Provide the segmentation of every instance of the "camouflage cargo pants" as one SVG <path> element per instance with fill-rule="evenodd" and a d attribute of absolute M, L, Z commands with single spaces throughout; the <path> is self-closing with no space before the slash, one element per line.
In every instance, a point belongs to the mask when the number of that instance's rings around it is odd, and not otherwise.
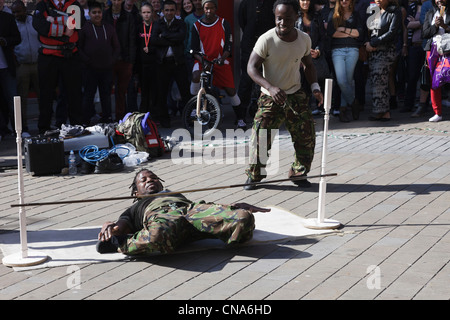
<path fill-rule="evenodd" d="M 273 137 L 271 135 L 271 129 L 279 129 L 284 122 L 291 136 L 295 151 L 295 158 L 292 167 L 294 173 L 309 173 L 314 156 L 315 142 L 315 129 L 313 117 L 307 103 L 308 99 L 307 95 L 301 90 L 295 93 L 288 96 L 286 103 L 283 106 L 275 104 L 271 96 L 262 93 L 258 101 L 258 109 L 255 115 L 254 120 L 251 141 L 250 164 L 245 173 L 254 181 L 260 181 L 266 177 L 265 169 L 266 165 L 260 159 L 268 159 Z M 267 137 L 267 141 L 260 140 Z M 263 142 L 265 147 L 261 148 Z M 265 155 L 260 153 L 265 151 Z M 267 132 L 264 135 L 263 131 Z"/>
<path fill-rule="evenodd" d="M 222 205 L 202 202 L 192 203 L 189 207 L 172 208 L 166 207 L 158 211 L 149 211 L 145 213 L 144 228 L 138 232 L 128 237 L 126 241 L 120 248 L 121 252 L 128 255 L 149 254 L 155 252 L 168 253 L 172 252 L 178 247 L 183 244 L 202 239 L 211 238 L 217 238 L 223 241 L 227 244 L 242 243 L 251 239 L 255 228 L 254 217 L 249 211 L 231 206 Z"/>

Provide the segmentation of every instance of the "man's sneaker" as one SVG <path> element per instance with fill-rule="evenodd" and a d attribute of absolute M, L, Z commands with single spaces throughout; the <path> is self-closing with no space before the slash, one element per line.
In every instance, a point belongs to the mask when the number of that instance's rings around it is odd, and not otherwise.
<path fill-rule="evenodd" d="M 294 184 L 301 188 L 311 188 L 312 184 L 306 179 L 301 179 L 303 180 L 299 180 L 293 181 Z M 306 175 L 305 176 L 306 178 Z"/>
<path fill-rule="evenodd" d="M 322 108 L 317 108 L 313 110 L 312 111 L 312 115 L 316 116 L 319 115 L 323 115 L 325 112 L 326 111 Z"/>
<path fill-rule="evenodd" d="M 332 115 L 335 116 L 339 116 L 340 110 L 339 112 L 339 108 L 337 108 L 333 107 L 332 110 Z"/>
<path fill-rule="evenodd" d="M 425 113 L 425 107 L 419 105 L 417 108 L 411 115 L 412 118 L 417 118 L 423 116 Z"/>
<path fill-rule="evenodd" d="M 117 252 L 118 247 L 115 245 L 109 240 L 110 241 L 98 241 L 96 245 L 96 249 L 98 253 L 102 254 L 109 253 L 117 253 L 118 251 Z"/>
<path fill-rule="evenodd" d="M 435 115 L 429 119 L 429 122 L 438 122 L 442 120 L 442 116 L 440 116 L 436 114 L 437 115 Z"/>
<path fill-rule="evenodd" d="M 247 127 L 247 125 L 243 119 L 239 119 L 237 122 L 237 128 L 240 129 L 246 129 Z"/>
<path fill-rule="evenodd" d="M 126 236 L 112 236 L 110 240 L 106 241 L 98 241 L 96 245 L 96 251 L 102 254 L 109 253 L 116 253 L 118 252 L 118 248 L 123 244 L 126 239 Z"/>
<path fill-rule="evenodd" d="M 123 162 L 119 156 L 115 153 L 110 153 L 107 157 L 101 160 L 96 162 L 96 164 L 94 172 L 96 174 L 108 173 L 117 172 L 123 170 L 124 166 Z"/>
<path fill-rule="evenodd" d="M 245 183 L 246 185 L 242 188 L 247 191 L 254 190 L 258 187 L 257 186 L 256 184 L 251 184 L 257 181 L 252 180 L 249 176 Z"/>
<path fill-rule="evenodd" d="M 301 177 L 304 179 L 294 180 L 292 181 L 294 184 L 301 188 L 309 188 L 313 185 L 306 179 L 307 174 L 298 174 L 300 173 L 295 174 L 292 168 L 291 168 L 288 175 L 288 178 L 292 179 L 297 177 Z"/>

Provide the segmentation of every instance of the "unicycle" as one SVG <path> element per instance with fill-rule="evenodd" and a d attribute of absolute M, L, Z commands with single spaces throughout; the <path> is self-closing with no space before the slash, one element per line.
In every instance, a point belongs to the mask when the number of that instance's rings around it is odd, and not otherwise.
<path fill-rule="evenodd" d="M 218 62 L 207 60 L 205 55 L 200 52 L 195 52 L 203 57 L 202 62 L 202 71 L 200 77 L 200 89 L 197 95 L 191 98 L 187 103 L 183 110 L 182 118 L 183 126 L 190 132 L 193 137 L 201 139 L 208 138 L 218 129 L 223 117 L 221 107 L 217 98 L 216 98 L 212 89 L 212 74 L 214 65 Z M 192 49 L 190 54 L 193 54 Z"/>

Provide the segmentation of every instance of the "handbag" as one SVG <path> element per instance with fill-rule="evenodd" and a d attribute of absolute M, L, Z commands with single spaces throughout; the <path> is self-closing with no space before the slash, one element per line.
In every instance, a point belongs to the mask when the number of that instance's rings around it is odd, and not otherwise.
<path fill-rule="evenodd" d="M 368 52 L 366 50 L 365 46 L 360 46 L 359 49 L 359 61 L 366 62 L 368 59 Z"/>
<path fill-rule="evenodd" d="M 440 57 L 433 72 L 432 85 L 432 89 L 436 89 L 442 86 L 447 83 L 450 83 L 450 54 L 445 54 L 441 56 Z"/>
<path fill-rule="evenodd" d="M 318 58 L 312 59 L 316 70 L 317 78 L 317 79 L 319 83 L 324 81 L 325 79 L 330 78 L 331 78 L 331 75 L 329 67 L 324 54 L 323 52 Z"/>
<path fill-rule="evenodd" d="M 430 91 L 431 81 L 430 71 L 427 62 L 427 60 L 426 57 L 421 69 L 420 88 L 425 91 Z"/>

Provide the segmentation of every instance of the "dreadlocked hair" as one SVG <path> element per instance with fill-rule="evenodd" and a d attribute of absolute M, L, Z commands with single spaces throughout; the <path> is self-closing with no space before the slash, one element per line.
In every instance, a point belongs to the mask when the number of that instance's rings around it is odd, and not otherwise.
<path fill-rule="evenodd" d="M 131 190 L 131 196 L 135 196 L 135 195 L 137 191 L 137 187 L 136 180 L 139 174 L 145 171 L 146 171 L 150 172 L 154 174 L 154 172 L 148 169 L 144 168 L 141 168 L 136 174 L 133 179 L 133 181 L 131 185 L 129 187 Z M 158 180 L 163 182 L 165 181 L 158 177 L 157 178 Z M 139 198 L 135 198 L 133 202 L 134 202 L 140 199 Z M 156 177 L 156 174 L 155 175 Z"/>

